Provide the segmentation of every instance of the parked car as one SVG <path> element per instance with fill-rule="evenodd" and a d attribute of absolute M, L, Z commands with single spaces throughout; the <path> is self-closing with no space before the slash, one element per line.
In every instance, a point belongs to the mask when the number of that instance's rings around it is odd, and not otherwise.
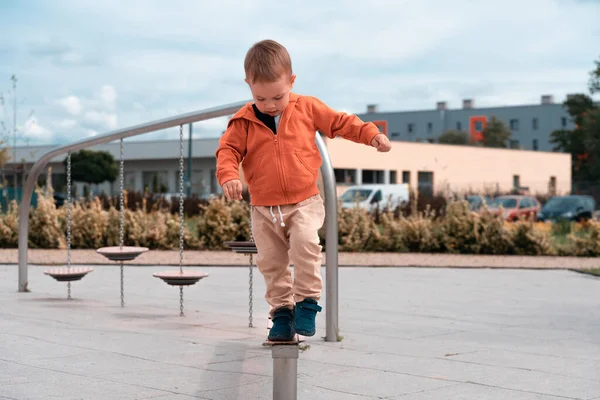
<path fill-rule="evenodd" d="M 479 210 L 485 205 L 489 206 L 493 200 L 490 196 L 474 195 L 469 195 L 465 197 L 468 203 L 469 209 L 472 211 L 477 211 Z"/>
<path fill-rule="evenodd" d="M 596 207 L 596 201 L 592 196 L 584 195 L 569 195 L 565 196 L 560 196 L 552 197 L 542 208 L 538 214 L 538 220 L 543 221 L 550 221 L 555 222 L 560 220 L 571 221 L 577 221 L 577 222 L 593 218 Z"/>
<path fill-rule="evenodd" d="M 364 184 L 348 187 L 340 196 L 341 203 L 342 208 L 351 208 L 358 207 L 366 210 L 371 211 L 379 207 L 379 209 L 393 209 L 405 202 L 409 202 L 409 191 L 408 184 Z"/>
<path fill-rule="evenodd" d="M 505 196 L 498 196 L 490 203 L 488 207 L 491 212 L 499 214 L 501 212 L 504 219 L 508 221 L 515 221 L 522 218 L 528 219 L 530 218 L 537 219 L 537 215 L 541 208 L 541 204 L 534 196 L 520 195 L 507 195 Z"/>

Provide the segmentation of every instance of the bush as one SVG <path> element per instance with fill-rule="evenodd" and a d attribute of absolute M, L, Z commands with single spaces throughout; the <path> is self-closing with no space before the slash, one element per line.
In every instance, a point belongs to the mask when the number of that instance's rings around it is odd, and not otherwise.
<path fill-rule="evenodd" d="M 591 220 L 581 225 L 575 225 L 573 232 L 568 235 L 569 245 L 561 248 L 562 255 L 572 255 L 582 257 L 598 257 L 600 254 L 600 222 L 593 220 Z"/>
<path fill-rule="evenodd" d="M 9 205 L 7 212 L 0 214 L 0 248 L 14 248 L 18 247 L 18 205 L 16 201 L 12 200 Z"/>
<path fill-rule="evenodd" d="M 520 220 L 511 224 L 509 231 L 511 235 L 512 247 L 510 254 L 521 255 L 553 255 L 555 252 L 551 245 L 549 232 L 545 230 L 536 229 L 536 225 L 534 222 L 525 220 Z"/>
<path fill-rule="evenodd" d="M 41 189 L 37 188 L 36 191 L 38 198 L 37 203 L 37 207 L 30 211 L 29 234 L 29 246 L 32 248 L 66 248 L 66 241 L 65 237 L 66 231 L 63 231 L 61 222 L 59 219 L 59 213 L 56 208 L 51 190 L 48 195 L 43 193 Z"/>
<path fill-rule="evenodd" d="M 340 251 L 358 252 L 361 251 L 372 251 L 376 249 L 376 245 L 380 240 L 380 235 L 373 219 L 365 210 L 358 208 L 343 209 L 339 206 L 338 211 L 338 242 Z"/>
<path fill-rule="evenodd" d="M 239 237 L 246 239 L 243 232 L 241 232 L 240 225 L 235 222 L 232 211 L 232 207 L 227 205 L 224 198 L 218 198 L 211 201 L 207 206 L 201 206 L 202 214 L 198 222 L 197 227 L 198 237 L 201 238 L 207 249 L 227 249 L 223 242 L 238 240 Z M 238 205 L 237 213 L 241 213 L 241 206 Z"/>
<path fill-rule="evenodd" d="M 96 249 L 104 246 L 105 240 L 105 232 L 109 224 L 108 213 L 102 209 L 101 202 L 97 199 L 84 205 L 77 203 L 71 208 L 72 219 L 71 228 L 71 246 L 73 249 L 80 248 L 88 248 Z M 61 225 L 63 231 L 66 231 L 66 219 L 62 218 Z M 66 218 L 66 209 L 64 214 Z"/>
<path fill-rule="evenodd" d="M 443 251 L 444 247 L 444 234 L 439 225 L 434 220 L 436 214 L 427 208 L 424 212 L 420 212 L 407 217 L 401 217 L 398 222 L 398 228 L 401 233 L 403 247 L 410 252 L 426 252 L 433 253 Z"/>
<path fill-rule="evenodd" d="M 411 194 L 411 203 L 400 208 L 371 214 L 361 208 L 343 209 L 338 207 L 338 247 L 340 251 L 363 252 L 373 251 L 386 252 L 412 252 L 476 254 L 599 256 L 600 252 L 600 222 L 592 221 L 585 223 L 539 223 L 524 220 L 509 223 L 485 209 L 478 212 L 471 212 L 466 201 L 451 201 L 449 197 L 438 195 L 435 207 L 422 203 L 419 197 Z M 221 197 L 199 206 L 199 215 L 191 218 L 186 216 L 184 231 L 184 249 L 225 249 L 224 241 L 250 240 L 250 209 L 248 201 L 227 201 Z M 170 208 L 155 202 L 150 207 L 145 196 L 137 198 L 126 194 L 124 208 L 124 244 L 130 246 L 143 246 L 153 249 L 179 249 L 179 215 Z M 97 198 L 90 202 L 80 202 L 72 204 L 72 247 L 93 249 L 105 246 L 119 246 L 119 219 L 118 202 L 111 202 L 107 208 L 102 200 Z M 30 247 L 66 248 L 66 207 L 55 208 L 51 187 L 45 194 L 38 189 L 38 206 L 30 212 Z M 5 213 L 0 215 L 0 246 L 5 248 L 18 246 L 18 206 L 13 202 Z M 318 231 L 325 249 L 325 225 Z M 132 210 L 129 202 L 131 198 L 138 202 Z"/>

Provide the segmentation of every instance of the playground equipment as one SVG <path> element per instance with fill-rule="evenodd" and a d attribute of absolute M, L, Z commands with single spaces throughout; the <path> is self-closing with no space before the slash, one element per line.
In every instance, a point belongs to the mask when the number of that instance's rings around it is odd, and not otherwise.
<path fill-rule="evenodd" d="M 141 254 L 149 250 L 148 248 L 142 247 L 138 247 L 124 246 L 124 157 L 123 152 L 124 142 L 122 137 L 120 143 L 120 197 L 119 203 L 120 209 L 120 225 L 119 227 L 120 247 L 106 247 L 98 249 L 97 252 L 112 261 L 116 261 L 120 262 L 120 285 L 121 307 L 124 307 L 124 261 L 129 261 L 134 259 Z M 68 174 L 70 179 L 70 171 Z"/>
<path fill-rule="evenodd" d="M 179 162 L 180 168 L 179 185 L 180 183 L 179 194 L 179 219 L 180 225 L 179 236 L 179 248 L 180 260 L 179 271 L 166 271 L 153 274 L 157 278 L 161 279 L 168 284 L 174 286 L 179 286 L 180 292 L 180 316 L 184 316 L 183 309 L 183 290 L 184 286 L 193 285 L 200 280 L 208 276 L 207 273 L 192 271 L 183 271 L 183 261 L 184 229 L 184 213 L 183 192 L 184 188 L 183 145 L 183 125 L 180 125 L 180 158 Z"/>
<path fill-rule="evenodd" d="M 72 301 L 71 290 L 71 282 L 80 280 L 94 269 L 89 267 L 72 268 L 71 265 L 71 154 L 69 151 L 67 158 L 67 266 L 52 269 L 44 271 L 45 274 L 50 276 L 59 282 L 67 282 L 67 299 Z"/>
<path fill-rule="evenodd" d="M 22 202 L 19 211 L 19 234 L 18 241 L 19 245 L 18 292 L 29 292 L 28 271 L 28 235 L 29 221 L 28 217 L 32 195 L 38 178 L 48 162 L 56 157 L 98 145 L 159 130 L 185 125 L 214 118 L 223 117 L 234 114 L 249 101 L 244 101 L 198 111 L 117 130 L 56 148 L 42 155 L 31 168 L 24 186 Z M 326 341 L 335 342 L 338 336 L 338 259 L 337 246 L 331 244 L 338 243 L 337 220 L 337 200 L 333 168 L 322 137 L 317 133 L 316 140 L 323 162 L 321 169 L 325 193 L 326 221 L 326 241 L 329 245 L 326 254 L 325 310 L 326 318 Z"/>

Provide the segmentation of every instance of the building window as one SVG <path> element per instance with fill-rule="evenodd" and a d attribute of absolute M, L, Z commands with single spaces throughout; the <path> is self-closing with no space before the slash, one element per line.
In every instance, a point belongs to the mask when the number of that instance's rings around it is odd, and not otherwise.
<path fill-rule="evenodd" d="M 144 171 L 142 175 L 143 181 L 144 190 L 147 190 L 151 193 L 165 193 L 169 191 L 168 180 L 169 171 Z"/>
<path fill-rule="evenodd" d="M 457 121 L 456 125 L 456 129 L 459 131 L 463 130 L 462 129 L 462 125 L 460 121 Z"/>
<path fill-rule="evenodd" d="M 389 173 L 389 179 L 391 184 L 396 184 L 397 182 L 397 171 L 395 170 L 390 170 Z"/>
<path fill-rule="evenodd" d="M 367 184 L 384 183 L 384 171 L 382 170 L 362 170 L 362 182 L 363 184 Z"/>
<path fill-rule="evenodd" d="M 550 195 L 555 195 L 556 193 L 556 178 L 555 176 L 551 176 L 549 182 L 549 186 L 548 190 Z"/>
<path fill-rule="evenodd" d="M 355 184 L 356 182 L 356 170 L 352 169 L 334 169 L 334 173 L 336 181 L 336 183 L 341 184 Z"/>
<path fill-rule="evenodd" d="M 400 132 L 392 132 L 391 134 L 391 138 L 393 139 L 397 139 L 400 138 L 401 134 Z"/>
<path fill-rule="evenodd" d="M 532 148 L 537 151 L 538 149 L 538 139 L 533 139 L 532 144 Z"/>
<path fill-rule="evenodd" d="M 513 139 L 511 140 L 510 141 L 510 148 L 513 149 L 518 149 L 519 147 L 519 140 Z"/>
<path fill-rule="evenodd" d="M 409 133 L 414 133 L 415 129 L 415 125 L 414 123 L 410 123 L 407 125 L 407 129 Z"/>
<path fill-rule="evenodd" d="M 419 195 L 429 196 L 433 196 L 433 172 L 429 171 L 418 171 L 418 189 Z"/>
<path fill-rule="evenodd" d="M 402 171 L 402 183 L 410 184 L 410 177 L 411 173 L 412 172 L 404 170 L 406 171 Z"/>
<path fill-rule="evenodd" d="M 564 129 L 567 125 L 567 118 L 565 117 L 561 117 L 561 125 Z"/>
<path fill-rule="evenodd" d="M 514 131 L 518 131 L 519 129 L 519 120 L 517 119 L 511 119 L 510 122 L 510 129 Z"/>
<path fill-rule="evenodd" d="M 520 176 L 518 175 L 513 175 L 513 189 L 517 190 L 518 189 L 520 188 Z"/>
<path fill-rule="evenodd" d="M 532 121 L 532 130 L 538 130 L 538 120 L 537 118 L 533 118 Z"/>
<path fill-rule="evenodd" d="M 475 121 L 475 129 L 478 133 L 479 132 L 483 131 L 483 122 L 481 121 Z"/>
<path fill-rule="evenodd" d="M 433 130 L 433 124 L 430 122 L 428 122 L 427 127 L 427 132 L 428 134 L 432 134 Z"/>

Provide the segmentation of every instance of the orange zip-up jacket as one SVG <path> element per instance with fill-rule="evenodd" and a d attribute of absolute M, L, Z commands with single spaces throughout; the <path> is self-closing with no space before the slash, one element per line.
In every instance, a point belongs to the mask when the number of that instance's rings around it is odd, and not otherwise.
<path fill-rule="evenodd" d="M 317 98 L 291 93 L 289 104 L 282 113 L 276 134 L 257 118 L 250 102 L 240 109 L 229 121 L 216 152 L 217 164 L 216 176 L 221 186 L 230 180 L 239 179 L 239 166 L 241 162 L 253 205 L 262 206 L 273 206 L 297 203 L 319 193 L 317 185 L 318 175 L 322 162 L 316 142 L 316 130 L 331 138 L 339 136 L 355 142 L 370 145 L 374 137 L 381 132 L 376 125 L 370 122 L 365 123 L 356 116 L 333 110 Z"/>

